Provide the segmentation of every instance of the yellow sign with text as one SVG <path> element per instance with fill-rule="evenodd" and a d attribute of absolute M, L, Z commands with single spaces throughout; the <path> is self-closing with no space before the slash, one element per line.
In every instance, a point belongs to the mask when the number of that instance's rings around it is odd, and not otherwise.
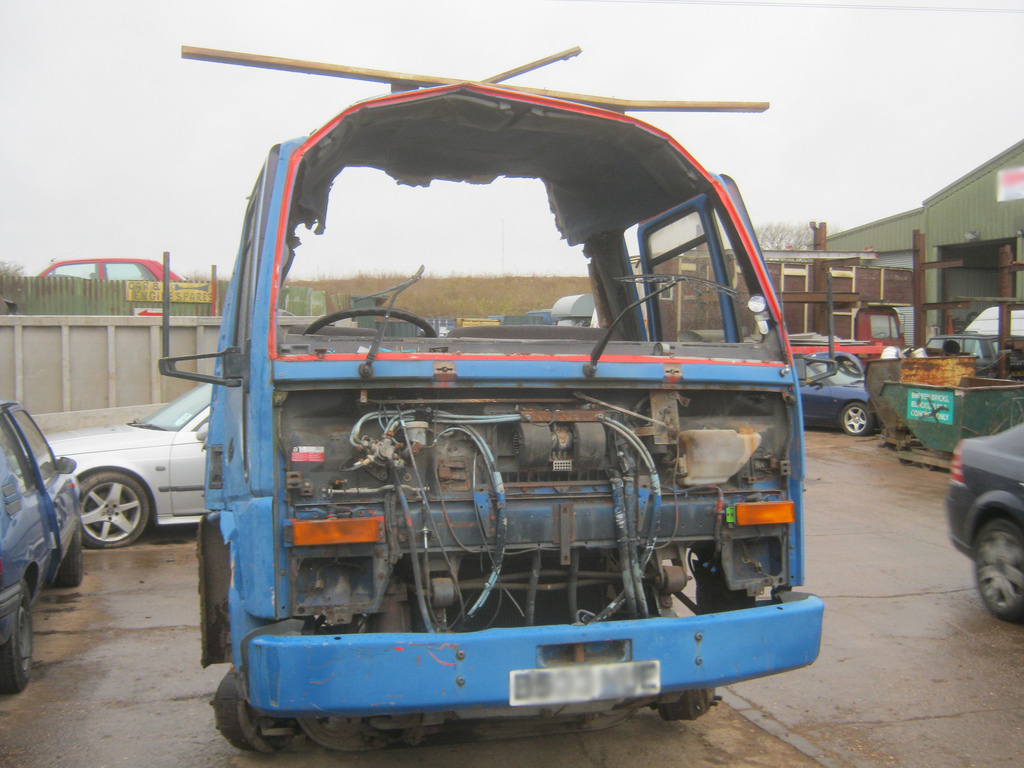
<path fill-rule="evenodd" d="M 184 303 L 207 304 L 212 302 L 212 294 L 210 282 L 170 282 L 170 302 L 175 303 Z M 161 302 L 163 298 L 163 284 L 156 281 L 127 281 L 127 300 L 131 302 Z"/>

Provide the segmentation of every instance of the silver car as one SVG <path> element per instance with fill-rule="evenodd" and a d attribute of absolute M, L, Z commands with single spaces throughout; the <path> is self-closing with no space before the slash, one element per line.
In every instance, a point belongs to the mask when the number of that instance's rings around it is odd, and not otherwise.
<path fill-rule="evenodd" d="M 204 487 L 206 459 L 204 447 L 212 387 L 204 383 L 144 419 L 127 424 L 67 431 L 51 435 L 49 441 L 55 453 L 75 459 L 80 487 L 84 545 L 94 548 L 125 547 L 137 540 L 152 519 L 158 524 L 195 523 L 205 514 Z"/>

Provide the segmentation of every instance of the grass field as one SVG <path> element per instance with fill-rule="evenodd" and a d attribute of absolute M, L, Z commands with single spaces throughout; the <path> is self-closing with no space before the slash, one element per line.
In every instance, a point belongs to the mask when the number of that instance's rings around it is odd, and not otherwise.
<path fill-rule="evenodd" d="M 532 310 L 549 309 L 559 297 L 591 292 L 589 281 L 587 277 L 525 276 L 495 277 L 491 276 L 451 276 L 435 278 L 426 277 L 404 291 L 394 305 L 425 317 L 483 317 L 491 315 L 521 315 Z M 347 278 L 288 281 L 290 285 L 308 287 L 326 294 L 328 311 L 349 307 L 351 297 L 372 294 L 402 282 L 408 275 L 363 275 Z"/>

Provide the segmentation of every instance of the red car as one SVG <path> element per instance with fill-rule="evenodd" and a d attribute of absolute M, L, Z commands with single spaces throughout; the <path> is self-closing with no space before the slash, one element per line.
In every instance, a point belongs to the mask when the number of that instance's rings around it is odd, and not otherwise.
<path fill-rule="evenodd" d="M 147 280 L 162 281 L 164 275 L 163 264 L 157 260 L 137 259 L 103 258 L 55 261 L 38 276 L 73 277 L 102 280 Z M 171 280 L 179 282 L 182 278 L 172 271 L 169 274 Z"/>

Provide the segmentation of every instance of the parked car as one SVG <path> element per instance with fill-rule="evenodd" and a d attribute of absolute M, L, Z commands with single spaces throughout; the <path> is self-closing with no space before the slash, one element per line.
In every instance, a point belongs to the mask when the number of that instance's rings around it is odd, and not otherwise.
<path fill-rule="evenodd" d="M 827 354 L 820 354 L 796 356 L 794 362 L 800 382 L 800 393 L 805 425 L 832 427 L 839 427 L 847 434 L 857 436 L 872 434 L 875 427 L 874 413 L 869 409 L 869 399 L 865 384 L 864 369 L 855 355 L 837 352 L 834 363 L 830 366 Z"/>
<path fill-rule="evenodd" d="M 998 335 L 984 335 L 971 332 L 950 334 L 942 334 L 934 336 L 926 342 L 925 349 L 929 356 L 954 355 L 970 355 L 975 357 L 976 377 L 996 377 L 998 373 Z M 1010 355 L 1008 375 L 1012 378 L 1024 378 L 1024 356 L 1014 350 Z M 1019 343 L 1024 339 L 1017 337 L 1012 340 Z"/>
<path fill-rule="evenodd" d="M 204 488 L 206 464 L 204 446 L 212 386 L 204 383 L 145 418 L 128 424 L 74 430 L 51 435 L 51 443 L 59 452 L 76 459 L 81 490 L 81 508 L 85 546 L 93 548 L 114 548 L 127 546 L 135 542 L 153 519 L 158 524 L 196 523 L 205 512 Z"/>
<path fill-rule="evenodd" d="M 102 280 L 133 280 L 162 281 L 164 274 L 163 264 L 157 260 L 112 258 L 55 261 L 37 276 L 42 277 L 50 276 L 59 277 L 73 277 Z M 172 271 L 168 275 L 172 281 L 180 281 L 181 277 Z"/>
<path fill-rule="evenodd" d="M 72 474 L 75 469 L 74 461 L 67 458 L 56 458 L 42 433 L 24 408 L 12 401 L 0 401 L 0 487 L 5 511 L 0 512 L 0 693 L 17 693 L 27 686 L 31 675 L 33 632 L 31 607 L 44 586 L 75 587 L 82 582 L 82 538 L 77 489 Z"/>
<path fill-rule="evenodd" d="M 967 439 L 960 442 L 954 451 L 945 505 L 950 537 L 955 547 L 974 561 L 977 586 L 986 609 L 998 619 L 1017 622 L 1024 621 L 1024 481 L 1024 424 L 993 435 Z"/>

